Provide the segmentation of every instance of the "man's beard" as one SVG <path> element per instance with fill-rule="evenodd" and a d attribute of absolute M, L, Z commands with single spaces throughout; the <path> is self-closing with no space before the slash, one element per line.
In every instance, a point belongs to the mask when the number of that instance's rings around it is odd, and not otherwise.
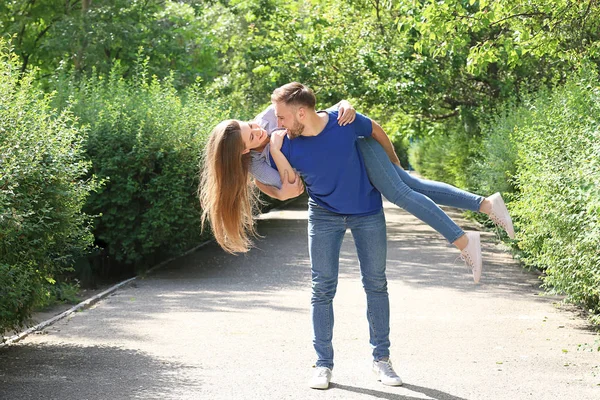
<path fill-rule="evenodd" d="M 294 139 L 298 137 L 303 133 L 305 126 L 298 121 L 296 120 L 293 127 L 287 129 L 289 138 Z"/>

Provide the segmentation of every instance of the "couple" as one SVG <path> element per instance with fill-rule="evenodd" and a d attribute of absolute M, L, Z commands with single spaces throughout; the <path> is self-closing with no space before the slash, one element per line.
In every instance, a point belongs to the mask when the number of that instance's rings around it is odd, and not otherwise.
<path fill-rule="evenodd" d="M 228 252 L 243 252 L 248 250 L 255 231 L 252 213 L 258 200 L 248 175 L 253 175 L 257 187 L 267 195 L 281 199 L 298 196 L 304 189 L 296 170 L 304 180 L 309 197 L 308 238 L 312 277 L 311 313 L 313 329 L 313 344 L 317 354 L 316 368 L 309 386 L 316 389 L 328 389 L 333 365 L 333 300 L 337 286 L 340 248 L 347 227 L 351 230 L 357 250 L 363 286 L 367 296 L 367 314 L 374 360 L 373 371 L 382 383 L 395 386 L 403 384 L 389 360 L 389 305 L 386 275 L 386 230 L 381 195 L 429 224 L 460 250 L 465 261 L 473 271 L 474 281 L 478 282 L 481 272 L 481 251 L 478 232 L 463 232 L 435 203 L 486 213 L 513 238 L 514 234 L 511 219 L 499 194 L 484 198 L 442 183 L 416 179 L 402 169 L 389 138 L 378 124 L 353 110 L 349 103 L 343 102 L 325 111 L 315 111 L 316 99 L 312 91 L 304 85 L 294 82 L 276 89 L 271 96 L 272 104 L 251 123 L 234 120 L 223 121 L 213 130 L 206 145 L 199 195 L 203 211 L 202 221 L 210 220 L 216 240 Z"/>

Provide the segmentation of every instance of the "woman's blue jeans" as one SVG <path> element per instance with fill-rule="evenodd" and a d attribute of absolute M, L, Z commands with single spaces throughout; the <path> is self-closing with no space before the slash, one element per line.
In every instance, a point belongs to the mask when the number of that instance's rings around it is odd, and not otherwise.
<path fill-rule="evenodd" d="M 420 179 L 412 176 L 398 166 L 392 163 L 381 145 L 373 138 L 358 139 L 358 147 L 362 154 L 370 181 L 382 194 L 387 200 L 404 209 L 432 227 L 441 234 L 451 243 L 455 241 L 464 234 L 463 230 L 451 220 L 436 204 L 455 207 L 466 210 L 479 211 L 480 205 L 484 198 L 444 183 Z"/>
<path fill-rule="evenodd" d="M 332 302 L 337 289 L 340 251 L 346 228 L 350 229 L 354 239 L 360 266 L 362 282 L 367 298 L 367 317 L 370 330 L 370 341 L 375 361 L 389 356 L 389 327 L 390 313 L 386 274 L 386 265 L 387 245 L 385 219 L 382 208 L 376 215 L 365 216 L 343 215 L 334 213 L 321 207 L 310 198 L 309 203 L 308 234 L 309 250 L 311 264 L 312 284 L 311 314 L 313 330 L 313 343 L 317 356 L 316 366 L 333 368 L 334 351 L 332 344 L 334 317 Z"/>

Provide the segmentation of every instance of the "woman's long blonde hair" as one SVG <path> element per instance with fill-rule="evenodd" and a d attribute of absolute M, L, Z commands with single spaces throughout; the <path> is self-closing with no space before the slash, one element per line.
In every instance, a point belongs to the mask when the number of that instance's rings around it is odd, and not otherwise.
<path fill-rule="evenodd" d="M 253 213 L 259 203 L 256 190 L 249 180 L 249 173 L 250 153 L 242 154 L 245 146 L 241 136 L 241 128 L 238 120 L 226 120 L 217 125 L 213 130 L 205 147 L 203 161 L 200 165 L 201 177 L 198 193 L 202 210 L 201 221 L 203 228 L 207 220 L 211 224 L 214 236 L 221 247 L 230 253 L 239 252 L 247 252 L 252 245 L 251 236 L 257 236 L 253 218 Z"/>

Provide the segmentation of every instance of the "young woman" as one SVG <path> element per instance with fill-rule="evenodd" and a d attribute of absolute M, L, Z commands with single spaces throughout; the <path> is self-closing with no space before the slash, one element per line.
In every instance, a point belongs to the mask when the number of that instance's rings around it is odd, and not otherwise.
<path fill-rule="evenodd" d="M 271 105 L 252 122 L 245 122 L 234 120 L 223 121 L 214 128 L 206 145 L 199 193 L 202 209 L 202 223 L 210 220 L 216 240 L 228 252 L 245 252 L 252 246 L 251 237 L 256 235 L 253 219 L 253 211 L 257 202 L 256 191 L 251 183 L 250 175 L 254 176 L 256 186 L 269 196 L 284 199 L 298 196 L 303 190 L 300 180 L 279 150 L 285 131 L 270 135 L 277 127 L 277 119 Z M 410 175 L 398 165 L 392 163 L 381 145 L 372 138 L 358 140 L 368 175 L 373 185 L 391 202 L 411 213 L 434 228 L 461 251 L 461 256 L 473 272 L 474 281 L 478 283 L 481 273 L 481 254 L 479 232 L 465 232 L 452 221 L 436 204 L 445 205 L 485 213 L 508 233 L 509 237 L 514 238 L 512 222 L 502 198 L 498 193 L 486 198 L 461 190 L 448 184 L 420 179 Z M 339 108 L 338 124 L 343 125 L 354 121 L 355 111 L 348 102 L 343 101 L 334 106 Z M 271 158 L 277 167 L 273 168 Z"/>

